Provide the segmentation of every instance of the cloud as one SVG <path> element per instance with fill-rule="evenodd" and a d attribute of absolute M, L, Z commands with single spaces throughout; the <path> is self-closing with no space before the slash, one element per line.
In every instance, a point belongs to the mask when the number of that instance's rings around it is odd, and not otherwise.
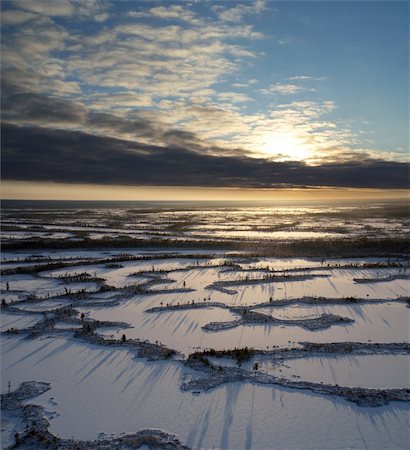
<path fill-rule="evenodd" d="M 16 125 L 79 130 L 85 133 L 160 146 L 176 145 L 188 148 L 196 152 L 249 156 L 279 161 L 303 159 L 310 164 L 316 165 L 325 162 L 347 161 L 352 158 L 376 156 L 370 149 L 352 151 L 350 146 L 360 144 L 349 129 L 343 129 L 331 121 L 322 118 L 334 109 L 336 105 L 332 102 L 298 101 L 276 105 L 275 109 L 266 113 L 246 114 L 233 104 L 247 101 L 246 97 L 236 92 L 219 93 L 211 89 L 203 89 L 188 101 L 162 100 L 159 109 L 151 109 L 152 98 L 143 93 L 127 92 L 108 94 L 97 93 L 88 96 L 81 101 L 76 101 L 27 92 L 21 92 L 14 87 L 3 83 L 2 96 L 3 120 Z M 402 156 L 395 155 L 397 160 L 404 160 Z"/>
<path fill-rule="evenodd" d="M 147 94 L 129 91 L 120 92 L 109 94 L 98 93 L 88 96 L 86 100 L 88 108 L 96 110 L 112 110 L 136 108 L 151 106 L 153 102 L 151 96 Z"/>
<path fill-rule="evenodd" d="M 26 0 L 22 1 L 18 0 L 13 0 L 12 4 L 15 8 L 20 9 L 48 17 L 67 17 L 76 16 L 77 18 L 82 17 L 90 17 L 97 16 L 97 21 L 102 21 L 106 19 L 107 2 L 100 0 L 55 0 L 51 1 L 47 0 Z"/>
<path fill-rule="evenodd" d="M 296 75 L 298 76 L 293 76 L 289 77 L 289 80 L 294 81 L 308 81 L 306 80 L 313 81 L 321 81 L 326 80 L 326 77 L 319 77 L 303 75 Z"/>
<path fill-rule="evenodd" d="M 284 38 L 279 38 L 277 41 L 278 44 L 282 45 L 286 45 L 292 42 L 292 39 L 291 38 L 283 37 Z"/>
<path fill-rule="evenodd" d="M 98 22 L 104 22 L 109 19 L 110 16 L 109 13 L 102 13 L 94 15 L 94 20 Z"/>
<path fill-rule="evenodd" d="M 64 60 L 57 56 L 58 53 L 66 50 L 71 38 L 70 33 L 51 19 L 43 16 L 34 14 L 33 19 L 2 34 L 2 53 L 1 57 L 2 67 L 2 82 L 22 92 L 53 93 L 62 96 L 73 94 L 79 94 L 81 90 L 80 83 L 70 77 L 66 70 L 66 64 Z"/>
<path fill-rule="evenodd" d="M 75 10 L 74 5 L 71 1 L 67 1 L 63 0 L 50 2 L 45 0 L 34 0 L 16 1 L 12 2 L 14 6 L 20 8 L 24 10 L 51 17 L 55 16 L 59 16 L 61 17 L 73 15 Z"/>
<path fill-rule="evenodd" d="M 14 10 L 6 10 L 1 13 L 1 22 L 3 26 L 10 26 L 21 25 L 26 22 L 30 21 L 38 17 L 36 14 L 30 12 Z"/>
<path fill-rule="evenodd" d="M 264 94 L 270 94 L 270 93 L 282 95 L 292 95 L 301 92 L 305 92 L 307 91 L 314 92 L 315 90 L 311 88 L 305 88 L 305 87 L 290 83 L 276 83 L 271 85 L 266 89 L 261 89 L 260 91 Z"/>
<path fill-rule="evenodd" d="M 131 11 L 126 14 L 128 17 L 137 18 L 143 18 L 148 17 L 159 18 L 165 20 L 175 20 L 179 21 L 186 22 L 193 25 L 199 25 L 204 22 L 200 19 L 199 19 L 197 15 L 190 10 L 180 5 L 171 5 L 166 7 L 164 6 L 160 6 L 151 8 L 145 11 Z"/>
<path fill-rule="evenodd" d="M 3 79 L 25 91 L 40 93 L 56 96 L 77 96 L 80 102 L 83 86 L 91 86 L 98 90 L 107 88 L 119 95 L 128 90 L 136 102 L 135 107 L 149 105 L 149 99 L 175 96 L 194 97 L 197 91 L 207 89 L 231 73 L 236 72 L 245 58 L 256 57 L 255 53 L 233 39 L 252 40 L 261 38 L 261 33 L 255 32 L 252 26 L 242 24 L 233 26 L 201 19 L 201 24 L 192 19 L 179 24 L 160 25 L 156 23 L 141 23 L 128 17 L 116 18 L 109 26 L 86 29 L 75 29 L 55 23 L 53 17 L 90 17 L 102 21 L 108 18 L 105 3 L 94 1 L 53 2 L 50 8 L 46 8 L 49 2 L 35 0 L 14 3 L 15 8 L 22 4 L 21 9 L 3 11 L 4 20 L 8 23 L 19 23 L 19 29 L 10 29 L 3 37 L 2 59 Z M 177 5 L 150 8 L 147 13 L 152 15 L 154 21 L 166 16 L 173 17 L 184 11 L 185 17 L 193 18 L 195 14 Z M 113 104 L 106 95 L 106 109 Z M 101 95 L 97 108 L 103 108 Z"/>
<path fill-rule="evenodd" d="M 2 120 L 27 126 L 32 125 L 55 127 L 77 127 L 85 121 L 88 113 L 87 109 L 81 103 L 71 102 L 57 98 L 48 98 L 35 93 L 19 92 L 13 92 L 13 88 L 6 85 L 2 90 Z"/>
<path fill-rule="evenodd" d="M 169 144 L 171 137 L 173 142 L 179 145 L 189 145 L 193 152 L 202 144 L 201 138 L 188 130 L 177 130 L 173 128 L 174 122 L 166 120 L 169 115 L 161 115 L 154 111 L 148 111 L 132 109 L 129 114 L 123 114 L 113 113 L 109 107 L 109 112 L 104 111 L 104 107 L 96 108 L 95 103 L 101 101 L 104 106 L 104 99 L 100 98 L 102 94 L 97 94 L 91 98 L 92 109 L 86 107 L 82 103 L 54 97 L 49 97 L 34 93 L 23 93 L 16 91 L 10 86 L 2 89 L 3 120 L 12 124 L 26 127 L 33 126 L 51 129 L 80 130 L 91 135 L 114 138 L 133 141 L 137 139 L 141 143 L 163 146 Z M 122 107 L 128 112 L 128 101 L 134 101 L 125 94 L 121 94 L 119 99 L 114 95 L 113 101 L 118 108 L 123 101 Z"/>
<path fill-rule="evenodd" d="M 236 92 L 222 92 L 218 94 L 218 98 L 223 101 L 227 100 L 234 103 L 248 102 L 253 100 L 250 97 L 245 94 Z"/>
<path fill-rule="evenodd" d="M 230 8 L 225 8 L 219 5 L 214 6 L 214 10 L 217 14 L 219 19 L 224 22 L 241 22 L 245 16 L 251 15 L 260 14 L 266 9 L 266 1 L 262 0 L 257 0 L 252 4 L 239 4 L 234 7 Z"/>
<path fill-rule="evenodd" d="M 143 9 L 139 12 L 130 12 L 127 16 L 117 17 L 109 26 L 89 29 L 73 28 L 54 21 L 54 17 L 71 18 L 89 17 L 102 22 L 108 18 L 109 4 L 98 0 L 69 0 L 49 2 L 41 0 L 28 0 L 9 4 L 16 9 L 3 11 L 3 22 L 10 24 L 19 24 L 19 30 L 11 30 L 3 36 L 2 63 L 6 80 L 24 86 L 26 91 L 63 96 L 73 94 L 80 94 L 83 85 L 122 90 L 140 91 L 147 96 L 189 96 L 199 90 L 208 88 L 239 68 L 242 59 L 257 56 L 244 45 L 232 42 L 236 39 L 249 40 L 259 39 L 263 36 L 247 24 L 229 25 L 206 18 L 198 19 L 197 15 L 189 9 L 180 5 L 160 6 Z M 151 16 L 154 22 L 136 22 L 130 15 Z M 177 18 L 181 24 L 160 25 L 154 21 Z"/>
<path fill-rule="evenodd" d="M 368 159 L 375 156 L 370 144 L 365 142 L 346 125 L 328 118 L 336 105 L 329 100 L 300 101 L 297 95 L 315 92 L 307 83 L 324 79 L 303 74 L 294 76 L 264 88 L 264 73 L 257 80 L 248 72 L 262 55 L 254 41 L 266 37 L 251 24 L 245 22 L 248 16 L 262 14 L 269 5 L 262 2 L 215 5 L 205 14 L 198 15 L 206 6 L 195 4 L 155 4 L 148 2 L 138 2 L 138 11 L 127 11 L 137 3 L 119 3 L 122 8 L 97 0 L 66 0 L 57 1 L 26 0 L 6 3 L 2 16 L 4 27 L 2 43 L 2 119 L 12 125 L 48 129 L 50 133 L 57 129 L 83 133 L 86 139 L 114 139 L 170 149 L 188 149 L 205 157 L 260 158 L 270 163 L 295 159 L 295 152 L 288 151 L 293 142 L 303 147 L 308 154 L 306 161 L 312 165 L 320 165 L 324 162 L 342 164 L 358 157 Z M 299 101 L 278 104 L 281 95 L 291 95 Z M 256 93 L 269 94 L 262 102 L 256 102 L 251 96 Z M 82 18 L 98 21 L 90 26 L 81 23 Z"/>
<path fill-rule="evenodd" d="M 2 141 L 3 157 L 2 162 L 3 180 L 51 181 L 77 183 L 85 183 L 133 185 L 243 187 L 318 186 L 390 188 L 408 188 L 408 164 L 367 159 L 356 161 L 321 165 L 312 167 L 300 162 L 275 162 L 241 156 L 217 156 L 192 152 L 186 148 L 176 146 L 162 147 L 91 135 L 76 131 L 53 130 L 35 127 L 26 128 L 8 124 L 2 126 Z"/>

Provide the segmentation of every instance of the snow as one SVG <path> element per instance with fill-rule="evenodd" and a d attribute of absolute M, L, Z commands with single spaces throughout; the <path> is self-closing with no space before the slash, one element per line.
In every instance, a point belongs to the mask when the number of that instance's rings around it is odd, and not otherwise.
<path fill-rule="evenodd" d="M 238 293 L 232 296 L 232 302 L 240 304 L 266 301 L 271 297 L 275 299 L 298 298 L 305 296 L 319 296 L 327 298 L 336 298 L 351 297 L 375 299 L 380 298 L 392 299 L 402 296 L 407 296 L 410 291 L 410 280 L 395 280 L 394 283 L 390 282 L 383 282 L 377 283 L 377 286 L 369 284 L 355 284 L 352 278 L 356 278 L 369 276 L 369 271 L 362 271 L 356 270 L 352 271 L 340 270 L 335 270 L 330 271 L 331 277 L 320 277 L 302 281 L 282 281 L 268 284 L 240 285 L 231 287 Z M 385 272 L 378 271 L 380 274 Z"/>
<path fill-rule="evenodd" d="M 39 315 L 17 314 L 8 312 L 3 310 L 0 315 L 1 331 L 6 331 L 7 329 L 14 328 L 20 329 L 33 326 L 43 318 Z"/>
<path fill-rule="evenodd" d="M 356 321 L 352 324 L 334 326 L 328 329 L 311 331 L 295 326 L 282 326 L 247 325 L 214 333 L 201 330 L 202 325 L 215 321 L 227 321 L 238 318 L 227 310 L 219 308 L 211 308 L 191 310 L 175 310 L 171 312 L 151 313 L 143 312 L 148 308 L 158 305 L 158 300 L 168 301 L 161 296 L 150 296 L 146 299 L 132 300 L 112 308 L 79 308 L 79 310 L 98 320 L 126 321 L 135 328 L 124 330 L 117 330 L 115 334 L 120 336 L 124 333 L 129 337 L 138 337 L 153 341 L 157 340 L 171 347 L 188 354 L 197 349 L 212 348 L 219 350 L 236 347 L 270 348 L 274 345 L 287 346 L 291 343 L 300 341 L 323 342 L 366 341 L 381 342 L 408 342 L 408 324 L 410 320 L 410 309 L 401 303 L 340 305 L 328 306 L 295 306 L 275 309 L 265 308 L 257 311 L 269 313 L 280 318 L 293 318 L 316 317 L 322 314 L 333 314 L 351 318 Z M 112 330 L 104 330 L 101 334 L 112 335 Z"/>
<path fill-rule="evenodd" d="M 18 306 L 20 310 L 30 312 L 40 312 L 52 310 L 59 308 L 67 304 L 67 300 L 63 301 L 52 300 L 48 300 L 46 301 L 41 301 L 37 303 L 31 303 L 19 305 Z"/>
<path fill-rule="evenodd" d="M 183 258 L 184 254 L 195 255 L 208 254 L 210 250 L 200 249 L 192 249 L 168 248 L 165 250 L 160 248 L 156 249 L 138 249 L 122 248 L 124 249 L 96 250 L 79 249 L 55 250 L 42 250 L 36 253 L 46 258 L 70 258 L 79 259 L 86 258 L 90 259 L 103 258 L 107 258 L 124 255 L 124 254 L 137 256 L 152 255 L 158 255 L 159 259 L 164 254 L 174 254 L 179 255 Z M 2 251 L 2 261 L 21 260 L 33 256 L 33 251 L 22 251 Z M 224 254 L 223 250 L 212 250 L 212 254 Z"/>
<path fill-rule="evenodd" d="M 12 445 L 15 443 L 15 434 L 21 427 L 21 419 L 18 418 L 5 413 L 2 410 L 1 417 L 1 428 L 0 445 L 2 449 Z"/>
<path fill-rule="evenodd" d="M 32 294 L 45 297 L 47 294 L 54 295 L 64 293 L 64 284 L 58 279 L 44 278 L 40 278 L 25 274 L 23 275 L 9 275 L 3 276 L 0 284 L 0 288 L 5 291 L 6 289 L 6 283 L 9 283 L 9 290 L 21 291 L 23 293 Z M 69 288 L 73 290 L 82 288 L 81 283 L 72 283 Z M 88 289 L 90 284 L 89 283 L 87 287 Z"/>
<path fill-rule="evenodd" d="M 289 378 L 296 377 L 301 380 L 305 381 L 320 382 L 342 386 L 386 389 L 407 388 L 409 383 L 410 355 L 389 355 L 362 355 L 336 356 L 309 357 L 301 359 L 291 359 L 279 366 L 263 358 L 255 358 L 259 365 L 259 370 Z"/>
<path fill-rule="evenodd" d="M 398 403 L 376 408 L 362 408 L 342 400 L 287 389 L 239 383 L 231 383 L 200 395 L 181 391 L 179 385 L 183 376 L 199 376 L 175 362 L 148 362 L 134 359 L 127 351 L 106 349 L 80 343 L 61 337 L 29 341 L 16 338 L 3 339 L 4 355 L 2 383 L 2 393 L 7 389 L 7 381 L 12 380 L 12 387 L 29 378 L 52 382 L 52 390 L 28 402 L 42 404 L 53 417 L 50 430 L 64 437 L 95 439 L 101 433 L 119 433 L 151 427 L 174 431 L 182 441 L 193 448 L 250 449 L 283 448 L 323 449 L 336 448 L 407 448 L 409 417 L 407 405 Z"/>
<path fill-rule="evenodd" d="M 81 327 L 68 316 L 60 315 L 54 331 L 29 339 L 24 335 L 2 335 L 1 389 L 3 393 L 27 380 L 51 382 L 51 390 L 26 402 L 44 405 L 51 432 L 66 438 L 97 439 L 154 427 L 175 434 L 183 443 L 195 449 L 283 449 L 408 448 L 409 407 L 405 402 L 392 402 L 387 406 L 361 407 L 334 395 L 248 382 L 231 382 L 205 392 L 181 390 L 182 382 L 202 377 L 206 374 L 189 368 L 180 360 L 196 350 L 253 347 L 261 350 L 275 347 L 299 347 L 301 342 L 409 342 L 410 309 L 398 297 L 409 296 L 410 280 L 393 278 L 406 273 L 402 267 L 362 268 L 363 264 L 393 262 L 388 258 L 248 258 L 246 253 L 199 249 L 90 249 L 55 250 L 2 252 L 3 270 L 45 263 L 39 258 L 50 258 L 50 262 L 73 262 L 72 266 L 36 274 L 4 275 L 1 282 L 2 298 L 15 303 L 25 314 L 2 309 L 1 329 L 30 327 L 43 317 L 38 313 L 70 304 L 89 319 L 128 322 L 133 328 L 97 328 L 96 332 L 105 336 L 137 338 L 160 343 L 181 352 L 176 359 L 152 362 L 137 358 L 124 347 L 90 344 L 80 340 L 67 330 Z M 216 243 L 221 239 L 305 239 L 336 236 L 341 227 L 358 236 L 371 232 L 387 236 L 403 223 L 399 220 L 380 219 L 376 221 L 352 219 L 349 224 L 321 213 L 343 210 L 339 208 L 276 208 L 247 208 L 167 210 L 129 213 L 122 209 L 68 212 L 54 211 L 34 214 L 9 220 L 10 230 L 2 235 L 15 239 L 30 236 L 79 238 L 79 231 L 94 239 L 106 236 L 129 236 L 148 238 L 155 232 L 165 239 L 198 240 L 205 236 Z M 272 364 L 272 356 L 259 355 L 242 364 L 242 368 L 250 368 L 257 361 L 259 373 L 267 372 L 294 380 L 385 389 L 407 387 L 409 382 L 409 355 L 385 352 L 380 354 L 352 355 L 309 355 Z M 227 306 L 250 306 L 269 301 L 272 296 L 272 304 L 253 311 L 288 320 L 314 318 L 326 313 L 351 318 L 355 322 L 315 331 L 291 325 L 245 325 L 217 332 L 206 331 L 202 328 L 211 322 L 233 321 L 239 316 Z M 20 304 L 30 293 L 46 298 L 66 291 L 95 290 L 100 286 L 95 282 L 64 283 L 58 276 L 84 272 L 105 279 L 107 284 L 120 290 Z M 368 302 L 308 305 L 300 301 L 281 306 L 276 301 L 310 297 L 325 297 L 329 302 L 355 296 Z M 2 415 L 2 446 L 13 442 L 14 432 L 21 424 L 14 418 Z M 134 295 L 122 287 L 152 280 L 152 275 L 167 279 L 149 288 L 151 293 Z M 117 267 L 108 265 L 102 260 L 126 255 L 155 257 L 139 261 L 119 261 Z M 154 307 L 190 304 L 207 306 L 212 301 L 222 304 L 196 309 L 148 310 Z M 355 283 L 355 279 L 387 278 L 391 280 L 374 283 Z M 228 358 L 215 358 L 214 363 L 236 366 L 236 362 Z M 230 282 L 223 291 L 215 288 L 214 282 Z M 282 281 L 262 279 L 270 275 L 282 276 Z M 129 276 L 140 271 L 142 276 Z M 204 259 L 192 256 L 209 255 Z"/>
<path fill-rule="evenodd" d="M 238 333 L 232 335 L 233 339 L 225 338 L 221 339 L 216 333 L 207 333 L 200 328 L 211 321 L 227 321 L 235 319 L 237 316 L 224 309 L 218 308 L 164 312 L 158 315 L 154 314 L 143 313 L 143 305 L 129 302 L 126 306 L 100 310 L 83 309 L 90 312 L 90 317 L 105 321 L 109 316 L 112 320 L 125 321 L 131 324 L 134 328 L 123 330 L 116 330 L 113 335 L 118 338 L 124 333 L 130 338 L 143 338 L 153 341 L 157 340 L 173 348 L 188 354 L 198 349 L 211 347 L 220 349 L 235 346 L 238 340 Z M 112 330 L 106 329 L 98 333 L 108 336 L 113 334 Z"/>
<path fill-rule="evenodd" d="M 116 268 L 107 268 L 104 264 L 82 265 L 75 266 L 71 268 L 66 268 L 50 271 L 43 272 L 43 275 L 54 277 L 65 275 L 73 275 L 76 273 L 82 273 L 86 272 L 96 277 L 105 278 L 108 285 L 120 288 L 137 282 L 139 283 L 143 281 L 143 278 L 138 277 L 138 278 L 129 277 L 129 274 L 137 272 L 151 271 L 154 266 L 156 271 L 161 270 L 171 270 L 181 268 L 186 266 L 192 264 L 192 260 L 183 259 L 167 260 L 154 260 L 156 259 L 148 261 L 121 261 L 117 263 L 124 267 Z"/>
<path fill-rule="evenodd" d="M 205 232 L 201 231 L 200 234 L 207 237 L 251 239 L 280 239 L 284 240 L 295 239 L 304 239 L 327 238 L 332 238 L 341 236 L 335 233 L 308 231 L 271 231 L 267 232 L 263 231 L 237 230 L 212 230 Z"/>
<path fill-rule="evenodd" d="M 75 323 L 67 322 L 57 322 L 54 326 L 55 329 L 60 330 L 73 329 L 77 329 L 81 328 L 81 325 Z"/>

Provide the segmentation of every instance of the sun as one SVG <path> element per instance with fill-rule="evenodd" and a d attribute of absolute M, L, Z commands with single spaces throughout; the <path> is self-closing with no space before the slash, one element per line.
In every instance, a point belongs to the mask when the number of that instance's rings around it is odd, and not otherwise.
<path fill-rule="evenodd" d="M 273 157 L 277 157 L 276 160 L 285 161 L 285 160 L 292 161 L 304 161 L 310 158 L 312 154 L 308 144 L 302 138 L 291 132 L 277 132 L 273 133 L 268 133 L 260 137 L 258 148 L 264 154 Z"/>

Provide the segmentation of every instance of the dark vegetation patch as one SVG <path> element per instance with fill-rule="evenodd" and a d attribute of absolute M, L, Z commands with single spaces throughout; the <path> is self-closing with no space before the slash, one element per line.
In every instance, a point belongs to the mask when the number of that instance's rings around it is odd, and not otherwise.
<path fill-rule="evenodd" d="M 150 248 L 169 249 L 193 249 L 239 251 L 245 251 L 256 256 L 294 257 L 298 256 L 311 257 L 351 257 L 384 256 L 406 255 L 410 254 L 410 239 L 406 237 L 396 237 L 374 238 L 365 237 L 303 240 L 287 241 L 255 241 L 245 240 L 229 241 L 201 240 L 197 241 L 191 240 L 159 239 L 136 239 L 129 237 L 114 238 L 110 237 L 106 237 L 99 239 L 81 239 L 77 240 L 63 239 L 33 239 L 3 243 L 3 251 L 26 250 L 63 249 L 111 249 L 115 248 L 144 249 Z M 66 267 L 61 265 L 57 268 Z"/>

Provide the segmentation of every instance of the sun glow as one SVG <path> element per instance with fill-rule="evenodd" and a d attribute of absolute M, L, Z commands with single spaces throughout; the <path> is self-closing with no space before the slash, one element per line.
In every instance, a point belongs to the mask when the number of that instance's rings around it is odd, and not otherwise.
<path fill-rule="evenodd" d="M 321 201 L 325 200 L 370 199 L 409 199 L 409 190 L 388 189 L 320 188 L 306 188 L 301 189 L 295 188 L 231 188 L 175 186 L 130 186 L 56 183 L 40 182 L 1 181 L 0 199 L 39 200 L 67 200 L 110 201 L 291 201 L 316 200 Z"/>
<path fill-rule="evenodd" d="M 291 132 L 281 132 L 277 133 L 271 133 L 261 136 L 259 143 L 259 148 L 263 153 L 265 155 L 274 156 L 275 160 L 282 161 L 304 161 L 308 159 L 312 156 L 311 150 L 305 140 Z"/>

